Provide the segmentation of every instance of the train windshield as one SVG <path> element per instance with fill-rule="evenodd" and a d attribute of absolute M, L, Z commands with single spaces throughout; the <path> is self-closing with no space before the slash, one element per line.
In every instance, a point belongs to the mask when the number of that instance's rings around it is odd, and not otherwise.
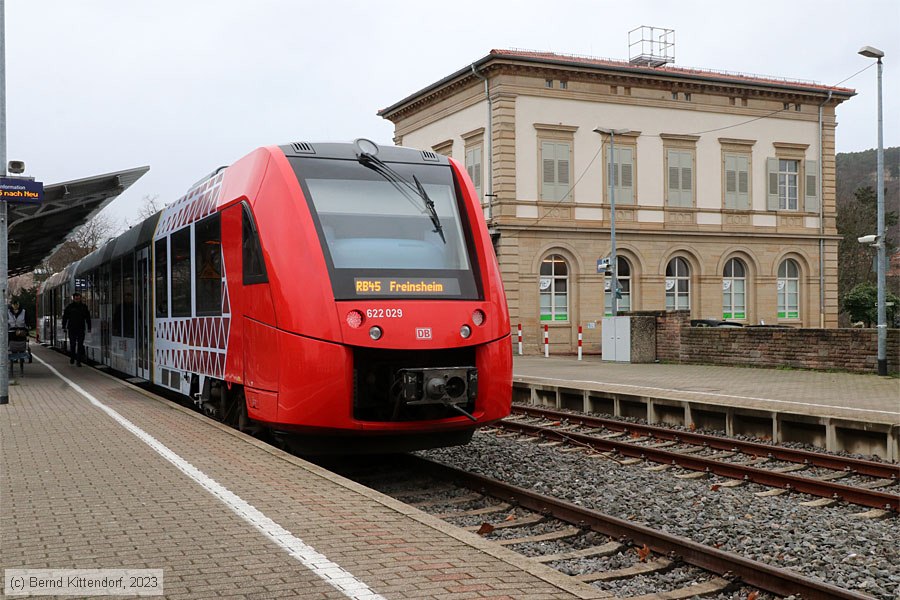
<path fill-rule="evenodd" d="M 470 299 L 480 297 L 471 257 L 471 239 L 468 222 L 460 208 L 460 196 L 449 166 L 393 163 L 376 167 L 349 160 L 308 158 L 291 160 L 315 218 L 331 273 L 335 297 L 341 299 L 368 297 L 408 297 Z"/>

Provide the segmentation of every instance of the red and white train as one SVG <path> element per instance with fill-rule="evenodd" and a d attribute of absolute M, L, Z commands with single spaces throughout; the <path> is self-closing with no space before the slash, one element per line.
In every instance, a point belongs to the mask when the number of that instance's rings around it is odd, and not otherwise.
<path fill-rule="evenodd" d="M 458 161 L 426 151 L 377 145 L 362 139 L 353 143 L 293 144 L 261 148 L 198 182 L 184 197 L 46 281 L 40 289 L 38 332 L 41 342 L 65 349 L 60 313 L 74 291 L 80 291 L 94 318 L 86 343 L 87 359 L 189 397 L 206 413 L 243 430 L 265 429 L 302 451 L 392 451 L 467 443 L 475 429 L 509 415 L 512 361 L 508 310 L 496 259 L 473 184 Z"/>

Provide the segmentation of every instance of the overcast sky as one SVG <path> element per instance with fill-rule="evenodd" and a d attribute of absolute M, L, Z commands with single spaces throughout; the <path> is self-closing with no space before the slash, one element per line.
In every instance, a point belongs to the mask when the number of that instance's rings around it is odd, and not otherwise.
<path fill-rule="evenodd" d="M 900 4 L 897 0 L 815 0 L 732 2 L 725 0 L 455 1 L 247 0 L 6 0 L 6 38 L 8 157 L 27 161 L 27 173 L 49 184 L 145 165 L 152 170 L 106 210 L 116 221 L 134 220 L 145 196 L 158 195 L 163 204 L 176 200 L 191 184 L 221 164 L 229 164 L 259 146 L 296 141 L 346 141 L 363 137 L 390 144 L 393 126 L 375 112 L 485 56 L 493 48 L 515 48 L 628 59 L 627 31 L 644 24 L 675 29 L 675 65 L 750 73 L 836 84 L 874 62 L 856 54 L 866 44 L 884 50 L 885 147 L 900 145 Z M 876 68 L 871 68 L 843 84 L 859 94 L 838 107 L 837 150 L 842 153 L 876 147 Z"/>

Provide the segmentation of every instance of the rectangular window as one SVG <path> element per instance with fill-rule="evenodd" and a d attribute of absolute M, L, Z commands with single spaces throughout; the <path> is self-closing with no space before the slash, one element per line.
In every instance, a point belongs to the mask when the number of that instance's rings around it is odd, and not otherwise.
<path fill-rule="evenodd" d="M 543 141 L 541 147 L 542 178 L 541 199 L 547 201 L 559 201 L 565 199 L 572 199 L 569 193 L 570 183 L 570 143 Z"/>
<path fill-rule="evenodd" d="M 681 207 L 692 207 L 694 203 L 693 196 L 693 152 L 682 150 L 667 150 L 667 180 L 668 202 L 670 206 Z"/>
<path fill-rule="evenodd" d="M 767 209 L 772 211 L 783 210 L 799 211 L 800 159 L 771 158 L 767 159 Z"/>
<path fill-rule="evenodd" d="M 157 240 L 155 244 L 155 289 L 156 317 L 165 318 L 169 317 L 168 296 L 168 237 Z"/>
<path fill-rule="evenodd" d="M 778 291 L 778 319 L 799 319 L 799 279 L 789 278 L 787 279 L 779 279 L 777 283 Z"/>
<path fill-rule="evenodd" d="M 113 308 L 113 313 L 111 321 L 111 336 L 121 337 L 122 333 L 121 313 L 122 293 L 122 276 L 121 259 L 112 260 L 111 277 L 112 284 L 111 287 L 111 301 Z"/>
<path fill-rule="evenodd" d="M 242 281 L 244 285 L 248 285 L 260 283 L 267 283 L 267 275 L 257 231 L 249 207 L 243 203 L 242 208 L 242 260 L 243 266 Z"/>
<path fill-rule="evenodd" d="M 618 299 L 617 306 L 619 313 L 631 311 L 630 279 L 626 278 L 620 278 L 618 284 L 620 297 Z M 612 303 L 611 278 L 607 278 L 605 284 L 605 290 L 604 294 L 605 300 L 605 316 L 612 316 Z"/>
<path fill-rule="evenodd" d="M 191 267 L 191 227 L 186 227 L 176 232 L 171 235 L 171 275 L 172 317 L 190 317 L 192 312 Z"/>
<path fill-rule="evenodd" d="M 483 200 L 482 183 L 482 146 L 476 146 L 466 149 L 466 169 L 469 176 L 473 182 L 478 198 Z"/>
<path fill-rule="evenodd" d="M 750 210 L 750 195 L 749 191 L 750 173 L 750 156 L 745 154 L 725 154 L 724 158 L 725 192 L 725 209 Z"/>
<path fill-rule="evenodd" d="M 122 258 L 122 274 L 123 295 L 122 304 L 118 307 L 121 314 L 122 328 L 122 336 L 128 338 L 134 338 L 135 311 L 134 298 L 134 253 L 129 253 Z M 114 320 L 119 320 L 115 316 Z"/>
<path fill-rule="evenodd" d="M 798 210 L 799 184 L 799 161 L 780 159 L 778 162 L 778 186 L 779 210 Z"/>
<path fill-rule="evenodd" d="M 604 192 L 607 202 L 609 202 L 609 180 L 612 178 L 615 195 L 615 203 L 620 204 L 634 204 L 634 147 L 621 145 L 617 142 L 614 149 L 615 157 L 615 169 L 611 165 L 611 152 L 607 151 L 607 179 L 604 183 Z"/>
<path fill-rule="evenodd" d="M 195 224 L 195 259 L 197 306 L 196 315 L 201 316 L 208 316 L 221 315 L 222 301 L 222 283 L 221 236 L 220 217 L 217 213 Z"/>

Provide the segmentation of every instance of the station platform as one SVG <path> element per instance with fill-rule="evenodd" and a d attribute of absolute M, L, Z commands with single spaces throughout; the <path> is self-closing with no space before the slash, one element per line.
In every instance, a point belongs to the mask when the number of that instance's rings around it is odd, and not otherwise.
<path fill-rule="evenodd" d="M 0 407 L 0 505 L 0 565 L 5 569 L 163 569 L 163 597 L 174 599 L 214 598 L 393 599 L 449 599 L 485 598 L 525 600 L 608 597 L 605 593 L 396 501 L 92 368 L 75 368 L 63 355 L 34 346 L 34 363 L 27 366 L 25 376 L 10 386 L 10 403 Z"/>
<path fill-rule="evenodd" d="M 596 355 L 585 356 L 581 362 L 574 356 L 550 357 L 527 355 L 514 357 L 514 400 L 521 402 L 643 419 L 649 421 L 725 431 L 730 435 L 745 434 L 781 442 L 804 442 L 832 450 L 876 455 L 888 460 L 900 460 L 900 379 L 873 375 L 797 370 L 652 363 L 636 364 L 603 361 Z"/>

